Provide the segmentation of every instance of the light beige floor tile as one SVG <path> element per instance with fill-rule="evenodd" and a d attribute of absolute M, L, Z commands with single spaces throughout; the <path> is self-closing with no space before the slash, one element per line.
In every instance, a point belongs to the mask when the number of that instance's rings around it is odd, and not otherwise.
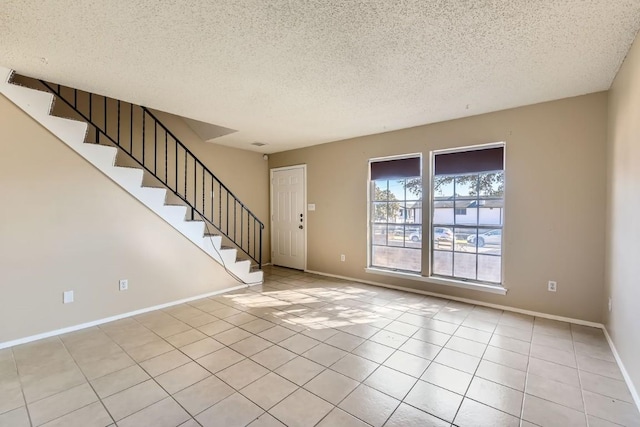
<path fill-rule="evenodd" d="M 217 427 L 221 426 L 230 427 L 243 427 L 259 417 L 263 412 L 263 410 L 240 394 L 235 393 L 196 416 L 196 420 L 204 427 Z"/>
<path fill-rule="evenodd" d="M 475 372 L 480 362 L 480 358 L 456 351 L 444 348 L 433 361 L 471 374 Z"/>
<path fill-rule="evenodd" d="M 113 418 L 118 421 L 168 396 L 164 390 L 152 380 L 149 380 L 104 399 L 103 403 Z"/>
<path fill-rule="evenodd" d="M 211 314 L 221 319 L 226 319 L 237 315 L 242 313 L 242 311 L 236 309 L 231 307 L 224 307 L 210 312 L 210 315 Z"/>
<path fill-rule="evenodd" d="M 608 343 L 597 345 L 583 343 L 574 341 L 574 348 L 577 355 L 583 355 L 604 360 L 611 362 L 615 362 L 615 358 L 608 344 Z"/>
<path fill-rule="evenodd" d="M 583 355 L 577 355 L 578 366 L 580 370 L 604 376 L 618 380 L 624 380 L 624 379 L 616 363 L 611 362 Z"/>
<path fill-rule="evenodd" d="M 382 330 L 371 337 L 370 340 L 396 349 L 400 347 L 407 341 L 409 337 L 399 334 L 390 331 Z"/>
<path fill-rule="evenodd" d="M 136 427 L 143 426 L 166 427 L 172 427 L 177 426 L 190 419 L 189 414 L 179 405 L 172 398 L 168 397 L 118 422 L 118 427 Z"/>
<path fill-rule="evenodd" d="M 620 427 L 620 424 L 616 424 L 587 414 L 587 418 L 589 427 Z M 531 424 L 532 427 L 535 425 Z"/>
<path fill-rule="evenodd" d="M 399 321 L 393 321 L 387 325 L 384 329 L 404 336 L 410 337 L 417 332 L 420 328 L 417 326 L 406 323 Z"/>
<path fill-rule="evenodd" d="M 138 363 L 166 353 L 170 351 L 174 350 L 174 347 L 165 341 L 161 339 L 157 339 L 157 340 L 135 347 L 128 349 L 127 353 Z"/>
<path fill-rule="evenodd" d="M 86 382 L 85 377 L 75 363 L 65 363 L 62 365 L 45 366 L 43 370 L 30 375 L 24 375 L 21 370 L 21 379 L 24 396 L 27 403 L 33 402 L 63 391 Z"/>
<path fill-rule="evenodd" d="M 367 339 L 379 331 L 381 329 L 365 324 L 355 324 L 337 328 L 341 331 L 357 336 L 361 338 Z"/>
<path fill-rule="evenodd" d="M 403 401 L 421 410 L 438 417 L 447 421 L 452 422 L 463 399 L 462 396 L 439 387 L 419 380 L 418 382 Z"/>
<path fill-rule="evenodd" d="M 477 318 L 467 317 L 464 321 L 461 326 L 467 327 L 486 332 L 491 334 L 495 329 L 497 325 L 497 321 L 488 321 L 483 319 Z"/>
<path fill-rule="evenodd" d="M 315 425 L 326 415 L 333 409 L 332 405 L 307 391 L 303 389 L 299 389 L 268 411 L 276 418 L 289 427 L 310 427 Z"/>
<path fill-rule="evenodd" d="M 633 403 L 633 399 L 625 382 L 607 377 L 591 373 L 584 371 L 579 372 L 581 381 L 581 385 L 583 389 L 588 391 L 613 398 L 631 403 Z"/>
<path fill-rule="evenodd" d="M 432 319 L 426 319 L 421 326 L 421 327 L 433 330 L 439 332 L 451 335 L 458 329 L 459 325 L 454 324 L 443 321 Z"/>
<path fill-rule="evenodd" d="M 483 360 L 487 360 L 496 363 L 526 372 L 528 365 L 528 357 L 519 353 L 514 352 L 491 346 L 488 346 L 483 356 Z"/>
<path fill-rule="evenodd" d="M 597 394 L 584 390 L 583 394 L 587 414 L 609 421 L 626 426 L 636 426 L 640 425 L 640 415 L 638 410 L 634 404 L 614 399 Z"/>
<path fill-rule="evenodd" d="M 252 356 L 274 345 L 272 343 L 262 338 L 254 335 L 231 345 L 230 348 L 242 354 L 247 357 Z"/>
<path fill-rule="evenodd" d="M 301 386 L 310 380 L 324 370 L 324 366 L 316 363 L 303 357 L 297 357 L 278 368 L 274 371 L 280 375 L 298 385 Z"/>
<path fill-rule="evenodd" d="M 383 365 L 415 377 L 418 378 L 422 375 L 431 362 L 432 361 L 401 351 L 397 351 L 385 361 Z"/>
<path fill-rule="evenodd" d="M 174 369 L 192 361 L 189 358 L 181 352 L 177 350 L 174 350 L 169 352 L 144 361 L 140 365 L 150 376 L 154 377 Z"/>
<path fill-rule="evenodd" d="M 234 325 L 231 324 L 222 320 L 216 320 L 218 321 L 211 322 L 197 328 L 201 332 L 209 336 L 213 336 L 223 332 L 234 328 Z"/>
<path fill-rule="evenodd" d="M 197 359 L 203 357 L 208 354 L 212 353 L 224 347 L 221 343 L 209 337 L 207 337 L 202 340 L 191 343 L 184 346 L 180 347 L 180 351 L 182 352 L 192 359 Z"/>
<path fill-rule="evenodd" d="M 434 416 L 404 403 L 401 403 L 400 405 L 389 419 L 384 425 L 386 427 L 448 427 L 450 424 Z"/>
<path fill-rule="evenodd" d="M 353 350 L 352 353 L 359 356 L 372 361 L 376 363 L 383 363 L 389 356 L 395 352 L 395 349 L 370 341 L 365 341 Z"/>
<path fill-rule="evenodd" d="M 189 344 L 199 341 L 207 337 L 207 335 L 196 329 L 191 329 L 186 331 L 166 338 L 166 341 L 176 348 L 182 347 Z"/>
<path fill-rule="evenodd" d="M 560 404 L 582 412 L 584 412 L 584 408 L 582 394 L 580 388 L 575 387 L 546 378 L 541 377 L 533 374 L 529 374 L 527 379 L 526 392 L 528 394 Z"/>
<path fill-rule="evenodd" d="M 100 398 L 104 398 L 116 393 L 145 381 L 151 377 L 138 365 L 135 365 L 107 375 L 91 381 L 92 386 Z"/>
<path fill-rule="evenodd" d="M 378 427 L 383 425 L 400 403 L 400 401 L 370 387 L 361 384 L 338 405 L 339 408 L 374 426 Z"/>
<path fill-rule="evenodd" d="M 31 427 L 31 425 L 27 411 L 25 406 L 0 414 L 0 427 Z"/>
<path fill-rule="evenodd" d="M 199 315 L 185 320 L 183 321 L 193 328 L 198 328 L 218 320 L 218 318 L 207 313 L 203 313 Z"/>
<path fill-rule="evenodd" d="M 265 410 L 268 410 L 296 390 L 298 386 L 284 378 L 272 372 L 246 386 L 240 391 L 243 395 Z"/>
<path fill-rule="evenodd" d="M 235 343 L 249 337 L 254 335 L 246 331 L 237 327 L 233 327 L 233 328 L 217 334 L 213 336 L 214 339 L 227 346 Z"/>
<path fill-rule="evenodd" d="M 266 330 L 259 333 L 258 335 L 263 338 L 274 343 L 278 343 L 296 334 L 291 330 L 278 325 Z"/>
<path fill-rule="evenodd" d="M 413 339 L 417 339 L 440 347 L 444 346 L 449 339 L 450 339 L 451 335 L 429 329 L 422 328 L 412 336 Z"/>
<path fill-rule="evenodd" d="M 523 414 L 522 418 L 533 423 L 543 427 L 565 426 L 568 427 L 581 427 L 586 426 L 586 417 L 584 413 L 569 408 L 564 406 L 529 395 L 525 395 Z"/>
<path fill-rule="evenodd" d="M 114 422 L 107 412 L 101 402 L 94 402 L 82 408 L 42 425 L 45 427 L 103 427 Z"/>
<path fill-rule="evenodd" d="M 552 362 L 574 368 L 578 367 L 577 366 L 575 353 L 571 351 L 560 350 L 555 348 L 537 344 L 534 342 L 531 347 L 531 351 L 530 356 L 535 358 Z"/>
<path fill-rule="evenodd" d="M 522 329 L 517 327 L 505 325 L 501 323 L 502 324 L 497 325 L 494 334 L 504 336 L 510 338 L 517 339 L 522 341 L 531 342 L 532 338 L 532 330 Z"/>
<path fill-rule="evenodd" d="M 257 334 L 271 328 L 275 326 L 273 323 L 263 319 L 258 318 L 242 325 L 241 328 L 253 334 Z"/>
<path fill-rule="evenodd" d="M 528 342 L 495 334 L 492 336 L 489 344 L 492 346 L 518 353 L 528 356 L 530 351 L 531 344 Z"/>
<path fill-rule="evenodd" d="M 115 372 L 135 364 L 135 361 L 127 354 L 123 351 L 119 350 L 119 351 L 111 354 L 107 356 L 83 361 L 79 360 L 77 361 L 78 365 L 86 377 L 90 380 L 103 376 L 110 373 Z"/>
<path fill-rule="evenodd" d="M 416 378 L 381 365 L 372 375 L 370 375 L 364 383 L 365 384 L 393 397 L 400 400 L 404 398 L 417 381 Z"/>
<path fill-rule="evenodd" d="M 196 362 L 214 374 L 229 367 L 245 359 L 244 356 L 229 348 L 226 347 L 196 360 Z"/>
<path fill-rule="evenodd" d="M 160 375 L 155 378 L 158 383 L 170 394 L 173 394 L 202 380 L 212 375 L 210 372 L 195 362 L 191 362 Z"/>
<path fill-rule="evenodd" d="M 237 390 L 242 388 L 261 377 L 267 374 L 269 371 L 260 365 L 248 359 L 242 361 L 223 370 L 216 373 L 217 378 L 218 377 Z"/>
<path fill-rule="evenodd" d="M 519 418 L 521 413 L 523 397 L 523 393 L 514 389 L 489 381 L 479 377 L 474 377 L 467 392 L 466 397 L 512 415 Z"/>
<path fill-rule="evenodd" d="M 435 358 L 440 351 L 441 351 L 442 347 L 423 341 L 416 339 L 410 338 L 398 349 L 402 351 L 422 358 L 431 360 Z"/>
<path fill-rule="evenodd" d="M 13 410 L 25 405 L 25 403 L 22 392 L 22 388 L 17 374 L 10 379 L 8 373 L 3 380 L 0 376 L 0 414 Z"/>
<path fill-rule="evenodd" d="M 325 343 L 343 350 L 349 352 L 353 350 L 360 345 L 365 341 L 363 338 L 357 337 L 353 335 L 342 332 L 339 332 L 333 336 L 325 341 Z"/>
<path fill-rule="evenodd" d="M 465 394 L 470 384 L 473 377 L 471 374 L 434 362 L 427 369 L 421 378 L 422 380 L 462 395 Z"/>
<path fill-rule="evenodd" d="M 303 356 L 313 361 L 326 367 L 331 365 L 339 360 L 347 354 L 346 352 L 335 347 L 322 343 L 303 353 Z"/>
<path fill-rule="evenodd" d="M 234 389 L 215 376 L 211 376 L 180 391 L 173 396 L 192 416 L 196 415 L 210 407 L 234 393 Z"/>
<path fill-rule="evenodd" d="M 323 326 L 319 327 L 305 330 L 301 332 L 304 335 L 322 342 L 328 339 L 338 333 L 339 331 L 335 329 Z"/>
<path fill-rule="evenodd" d="M 98 398 L 89 384 L 83 384 L 36 402 L 28 404 L 28 408 L 32 423 L 36 426 L 40 425 L 67 414 L 91 403 L 96 402 Z"/>
<path fill-rule="evenodd" d="M 532 316 L 511 312 L 505 311 L 499 320 L 500 324 L 516 327 L 523 329 L 527 329 L 532 330 L 535 318 Z"/>
<path fill-rule="evenodd" d="M 493 427 L 497 426 L 506 427 L 519 427 L 519 418 L 509 415 L 494 408 L 467 398 L 465 398 L 455 418 L 454 423 L 460 427 Z"/>
<path fill-rule="evenodd" d="M 488 361 L 482 360 L 476 372 L 476 376 L 513 388 L 520 391 L 524 391 L 526 375 L 525 372 L 514 369 Z"/>
<path fill-rule="evenodd" d="M 225 321 L 232 324 L 236 326 L 241 326 L 251 322 L 258 319 L 257 317 L 245 312 L 241 312 L 243 313 L 236 314 L 225 318 Z"/>
<path fill-rule="evenodd" d="M 315 427 L 338 427 L 336 426 L 345 427 L 369 427 L 370 425 L 356 418 L 344 411 L 338 408 L 334 408 L 327 416 L 322 419 L 322 421 Z"/>
<path fill-rule="evenodd" d="M 487 346 L 488 345 L 456 336 L 452 336 L 445 346 L 446 348 L 470 355 L 476 357 L 482 357 Z"/>
<path fill-rule="evenodd" d="M 341 401 L 360 384 L 352 379 L 331 370 L 325 370 L 310 381 L 303 387 L 307 390 L 335 405 L 336 405 Z"/>
<path fill-rule="evenodd" d="M 251 359 L 271 370 L 274 370 L 298 356 L 294 353 L 281 347 L 275 345 L 252 356 Z"/>
<path fill-rule="evenodd" d="M 309 350 L 319 344 L 320 342 L 301 334 L 297 334 L 286 339 L 280 342 L 278 345 L 288 350 L 297 354 L 301 354 Z"/>
<path fill-rule="evenodd" d="M 483 344 L 487 345 L 492 337 L 491 333 L 468 327 L 463 325 L 458 328 L 454 334 L 454 336 L 474 341 Z"/>
<path fill-rule="evenodd" d="M 534 344 L 542 345 L 564 351 L 570 352 L 574 352 L 573 341 L 570 339 L 565 339 L 553 336 L 541 334 L 534 334 L 533 338 L 531 342 Z"/>
<path fill-rule="evenodd" d="M 361 357 L 352 354 L 348 354 L 340 360 L 330 367 L 331 369 L 349 377 L 357 381 L 362 381 L 370 375 L 379 365 Z"/>
<path fill-rule="evenodd" d="M 543 377 L 548 379 L 552 379 L 575 387 L 580 387 L 577 369 L 572 368 L 550 362 L 545 361 L 531 357 L 529 361 L 529 373 Z"/>
<path fill-rule="evenodd" d="M 267 413 L 265 413 L 259 417 L 251 423 L 248 427 L 287 427 L 271 415 Z"/>

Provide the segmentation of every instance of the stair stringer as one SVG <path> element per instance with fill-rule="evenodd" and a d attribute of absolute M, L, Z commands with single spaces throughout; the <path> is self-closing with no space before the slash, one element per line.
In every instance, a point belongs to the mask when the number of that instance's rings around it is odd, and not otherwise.
<path fill-rule="evenodd" d="M 117 148 L 109 146 L 85 143 L 88 126 L 85 122 L 50 115 L 54 100 L 53 94 L 19 86 L 9 83 L 14 71 L 0 66 L 0 92 L 11 101 L 80 155 L 164 220 L 244 283 L 250 285 L 263 283 L 263 271 L 251 271 L 251 263 L 246 260 L 237 261 L 237 250 L 222 248 L 222 236 L 205 235 L 205 222 L 198 220 L 186 220 L 187 206 L 165 205 L 167 189 L 142 186 L 144 171 L 138 168 L 115 166 Z"/>

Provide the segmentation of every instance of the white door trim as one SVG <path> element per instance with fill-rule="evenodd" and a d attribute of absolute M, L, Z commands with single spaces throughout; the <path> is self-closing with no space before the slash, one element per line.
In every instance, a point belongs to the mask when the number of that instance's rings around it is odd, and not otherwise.
<path fill-rule="evenodd" d="M 303 271 L 307 270 L 307 241 L 308 235 L 307 231 L 308 227 L 308 216 L 307 193 L 307 164 L 300 164 L 298 165 L 294 165 L 270 169 L 270 215 L 269 213 L 271 244 L 271 258 L 273 258 L 274 239 L 273 224 L 273 178 L 274 172 L 301 168 L 303 172 L 303 202 L 304 216 L 304 239 L 303 252 L 304 266 Z"/>

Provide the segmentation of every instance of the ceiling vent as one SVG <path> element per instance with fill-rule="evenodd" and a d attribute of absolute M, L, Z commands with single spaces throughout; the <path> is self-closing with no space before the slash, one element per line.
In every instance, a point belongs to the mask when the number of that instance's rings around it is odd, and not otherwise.
<path fill-rule="evenodd" d="M 258 142 L 254 142 L 250 144 L 254 146 L 261 147 L 267 145 L 266 143 Z"/>

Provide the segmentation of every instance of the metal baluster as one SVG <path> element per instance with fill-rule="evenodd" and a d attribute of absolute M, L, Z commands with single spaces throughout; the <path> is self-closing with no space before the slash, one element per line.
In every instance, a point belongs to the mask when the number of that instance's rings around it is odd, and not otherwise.
<path fill-rule="evenodd" d="M 165 180 L 165 184 L 168 184 L 168 133 L 165 129 L 165 164 L 164 162 L 165 168 L 165 175 L 164 173 Z"/>
<path fill-rule="evenodd" d="M 146 117 L 145 112 L 146 111 L 142 110 L 142 162 L 143 166 L 146 166 L 145 159 L 146 144 L 145 133 L 145 121 Z"/>
<path fill-rule="evenodd" d="M 154 175 L 158 176 L 157 175 L 157 122 L 154 121 Z"/>
<path fill-rule="evenodd" d="M 103 97 L 104 101 L 103 105 L 104 109 L 104 134 L 107 135 L 108 126 L 107 123 L 107 97 L 105 96 Z"/>
<path fill-rule="evenodd" d="M 120 139 L 121 121 L 121 102 L 119 99 L 117 102 L 117 145 L 120 146 Z"/>
<path fill-rule="evenodd" d="M 129 155 L 130 153 L 133 157 L 133 125 L 134 121 L 133 114 L 133 104 L 130 104 L 130 140 Z"/>

